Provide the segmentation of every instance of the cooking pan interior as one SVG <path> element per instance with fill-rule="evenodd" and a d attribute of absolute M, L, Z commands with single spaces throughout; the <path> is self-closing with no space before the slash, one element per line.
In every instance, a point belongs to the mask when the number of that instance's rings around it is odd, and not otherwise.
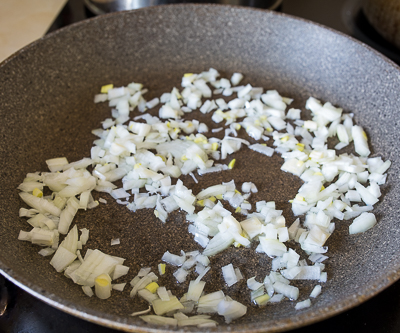
<path fill-rule="evenodd" d="M 231 288 L 227 293 L 248 305 L 248 314 L 228 327 L 221 321 L 216 331 L 236 330 L 249 332 L 287 330 L 321 320 L 361 303 L 398 279 L 400 262 L 397 194 L 399 190 L 398 169 L 399 149 L 398 120 L 400 81 L 399 69 L 379 54 L 347 37 L 317 25 L 288 16 L 267 11 L 215 5 L 168 5 L 106 15 L 62 29 L 32 44 L 0 64 L 0 105 L 1 199 L 0 267 L 5 275 L 28 291 L 45 301 L 67 312 L 100 324 L 124 330 L 151 331 L 156 328 L 128 315 L 145 307 L 145 302 L 129 299 L 129 291 L 117 293 L 105 301 L 85 296 L 80 288 L 51 267 L 48 259 L 37 254 L 39 248 L 17 240 L 19 230 L 30 230 L 25 221 L 17 216 L 21 203 L 16 188 L 28 172 L 46 171 L 45 159 L 64 156 L 73 161 L 89 156 L 94 137 L 91 133 L 111 112 L 106 105 L 93 103 L 93 98 L 103 84 L 126 85 L 133 81 L 142 83 L 150 90 L 148 99 L 180 85 L 180 79 L 185 72 L 195 73 L 214 68 L 227 77 L 236 72 L 243 73 L 247 82 L 265 89 L 277 89 L 282 95 L 294 98 L 294 105 L 301 107 L 310 95 L 355 113 L 356 122 L 367 130 L 373 154 L 392 161 L 382 198 L 375 210 L 379 223 L 365 234 L 348 236 L 348 223 L 338 221 L 337 229 L 328 242 L 330 257 L 327 263 L 328 282 L 323 285 L 323 291 L 310 308 L 296 312 L 291 301 L 261 309 L 251 305 L 245 283 Z M 130 281 L 140 267 L 150 265 L 155 269 L 164 252 L 190 251 L 201 248 L 187 232 L 187 224 L 180 213 L 173 214 L 167 224 L 161 224 L 150 210 L 133 213 L 116 204 L 111 197 L 107 197 L 108 204 L 86 212 L 79 212 L 74 223 L 90 229 L 88 248 L 98 248 L 107 253 L 124 257 L 131 269 L 126 281 Z M 289 224 L 293 219 L 287 201 L 295 195 L 302 182 L 279 170 L 281 157 L 265 158 L 246 150 L 237 154 L 238 165 L 231 173 L 203 177 L 197 185 L 188 177 L 184 180 L 196 193 L 207 186 L 234 179 L 238 182 L 253 181 L 260 189 L 256 200 L 276 200 L 278 206 L 283 208 Z M 215 266 L 206 278 L 208 292 L 224 288 L 219 268 L 231 262 L 240 267 L 247 278 L 270 271 L 270 259 L 248 250 L 230 249 L 212 259 Z M 184 294 L 171 275 L 164 280 L 173 292 Z M 111 248 L 110 239 L 120 237 L 122 246 Z M 304 284 L 306 293 L 312 290 Z"/>

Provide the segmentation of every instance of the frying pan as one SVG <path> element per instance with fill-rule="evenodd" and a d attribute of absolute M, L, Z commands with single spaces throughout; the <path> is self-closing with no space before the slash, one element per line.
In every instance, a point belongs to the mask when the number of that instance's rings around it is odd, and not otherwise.
<path fill-rule="evenodd" d="M 223 284 L 219 268 L 231 262 L 245 273 L 246 278 L 265 275 L 270 269 L 270 261 L 266 256 L 256 255 L 252 249 L 230 249 L 212 258 L 213 268 L 205 279 L 207 292 L 221 289 L 248 306 L 247 315 L 228 326 L 221 321 L 215 331 L 268 332 L 288 330 L 322 320 L 362 303 L 387 287 L 399 278 L 400 267 L 398 203 L 399 183 L 399 145 L 398 122 L 400 75 L 398 67 L 378 53 L 344 35 L 300 19 L 268 11 L 227 6 L 187 4 L 155 7 L 106 15 L 64 28 L 31 44 L 4 61 L 0 66 L 1 166 L 0 214 L 1 218 L 0 249 L 0 266 L 2 274 L 36 297 L 68 313 L 102 325 L 127 331 L 154 332 L 172 330 L 167 327 L 154 327 L 127 315 L 145 307 L 144 301 L 130 299 L 126 290 L 104 301 L 85 296 L 79 287 L 51 268 L 48 259 L 37 254 L 39 248 L 17 240 L 19 230 L 30 230 L 25 221 L 17 216 L 21 203 L 16 188 L 27 172 L 46 171 L 45 159 L 66 156 L 70 162 L 88 156 L 94 137 L 91 133 L 110 112 L 106 105 L 93 103 L 93 98 L 103 84 L 125 85 L 133 81 L 143 83 L 150 91 L 147 100 L 180 84 L 180 77 L 187 72 L 199 72 L 213 67 L 227 78 L 234 72 L 241 72 L 252 85 L 277 90 L 283 95 L 294 98 L 294 106 L 301 107 L 309 96 L 332 103 L 355 115 L 356 122 L 365 128 L 370 138 L 372 154 L 392 161 L 387 184 L 382 189 L 382 198 L 375 208 L 378 224 L 366 233 L 348 236 L 348 222 L 337 222 L 337 229 L 328 242 L 330 257 L 327 263 L 328 282 L 323 285 L 323 292 L 307 310 L 295 311 L 293 301 L 259 309 L 251 305 L 245 283 L 228 288 Z M 80 228 L 90 228 L 89 248 L 98 248 L 107 253 L 124 257 L 131 268 L 126 281 L 130 281 L 140 267 L 149 265 L 155 268 L 164 252 L 190 251 L 200 247 L 187 232 L 187 224 L 180 213 L 172 214 L 168 222 L 162 225 L 149 210 L 133 214 L 107 197 L 108 204 L 86 212 L 79 212 L 74 221 Z M 260 190 L 255 199 L 275 200 L 290 223 L 294 219 L 286 202 L 295 195 L 301 183 L 297 178 L 280 172 L 281 157 L 264 158 L 248 150 L 237 153 L 237 167 L 232 172 L 203 177 L 197 185 L 188 178 L 183 179 L 196 193 L 207 186 L 232 179 L 237 182 L 254 181 Z M 175 284 L 171 273 L 166 275 L 163 281 L 174 293 L 182 295 L 185 288 Z M 111 238 L 121 238 L 121 246 L 110 247 Z M 307 284 L 300 284 L 304 289 L 303 300 L 310 290 Z"/>

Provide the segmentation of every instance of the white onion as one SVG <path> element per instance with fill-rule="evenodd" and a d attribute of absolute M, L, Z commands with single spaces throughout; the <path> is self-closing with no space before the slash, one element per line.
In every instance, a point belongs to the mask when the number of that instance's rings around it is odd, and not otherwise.
<path fill-rule="evenodd" d="M 326 282 L 327 275 L 321 262 L 327 258 L 325 243 L 335 229 L 334 218 L 341 220 L 355 218 L 349 229 L 351 234 L 366 231 L 377 223 L 375 217 L 370 211 L 381 195 L 379 185 L 385 184 L 390 163 L 379 158 L 369 158 L 368 140 L 362 128 L 353 123 L 352 114 L 342 114 L 343 110 L 328 102 L 324 104 L 311 96 L 305 105 L 311 112 L 312 120 L 300 120 L 301 109 L 285 109 L 293 100 L 281 96 L 274 90 L 267 91 L 250 85 L 237 86 L 244 76 L 238 73 L 232 75 L 231 81 L 225 78 L 217 79 L 219 73 L 213 69 L 197 74 L 185 74 L 182 80 L 183 91 L 173 88 L 171 92 L 149 101 L 145 100 L 144 95 L 147 91 L 141 84 L 132 83 L 125 87 L 112 88 L 94 98 L 96 103 L 108 99 L 112 117 L 102 122 L 103 128 L 91 131 L 98 137 L 90 153 L 91 157 L 70 163 L 64 158 L 46 160 L 51 172 L 29 174 L 19 187 L 21 198 L 33 209 L 20 211 L 20 216 L 30 217 L 28 223 L 34 227 L 30 232 L 20 231 L 19 239 L 47 247 L 43 255 L 58 248 L 51 262 L 57 271 L 62 271 L 75 282 L 84 286 L 84 292 L 90 294 L 97 277 L 105 275 L 116 279 L 128 273 L 129 267 L 122 265 L 123 259 L 110 256 L 96 250 L 88 250 L 84 259 L 79 252 L 88 239 L 88 232 L 85 228 L 79 240 L 76 225 L 69 230 L 78 209 L 94 208 L 98 205 L 91 193 L 92 189 L 108 193 L 131 211 L 149 207 L 162 222 L 166 222 L 169 213 L 179 208 L 186 212 L 195 241 L 206 249 L 202 253 L 175 255 L 166 252 L 161 260 L 180 267 L 174 274 L 179 283 L 183 283 L 194 266 L 199 275 L 195 281 L 191 281 L 188 294 L 180 301 L 163 287 L 158 288 L 163 300 L 144 288 L 158 277 L 147 270 L 141 270 L 132 281 L 131 297 L 138 293 L 150 303 L 157 304 L 156 314 L 171 312 L 165 302 L 171 302 L 171 310 L 191 311 L 198 300 L 198 312 L 219 312 L 228 323 L 246 313 L 246 307 L 218 292 L 207 306 L 207 296 L 201 296 L 205 283 L 200 281 L 210 269 L 208 256 L 217 254 L 233 244 L 237 246 L 249 246 L 253 238 L 259 239 L 260 243 L 256 250 L 273 257 L 272 270 L 281 270 L 281 274 L 272 271 L 260 284 L 253 278 L 248 280 L 248 287 L 253 290 L 251 296 L 258 304 L 281 301 L 284 296 L 297 300 L 299 291 L 287 279 L 308 279 Z M 276 209 L 274 202 L 256 202 L 257 213 L 251 213 L 254 205 L 247 201 L 252 193 L 258 192 L 255 184 L 245 182 L 242 186 L 243 195 L 237 192 L 233 181 L 212 186 L 202 191 L 195 197 L 179 178 L 174 186 L 170 179 L 189 174 L 195 183 L 202 181 L 194 176 L 195 169 L 200 175 L 232 169 L 224 164 L 214 164 L 216 160 L 226 158 L 241 148 L 242 144 L 269 157 L 276 151 L 284 160 L 281 169 L 300 177 L 304 184 L 291 202 L 294 215 L 307 215 L 302 226 L 298 218 L 288 229 L 281 211 Z M 204 115 L 218 108 L 210 117 L 219 124 L 225 120 L 226 131 L 224 139 L 208 138 L 202 134 L 208 132 L 208 127 L 197 120 L 186 121 L 180 118 L 198 107 Z M 215 322 L 204 316 L 189 317 L 179 312 L 175 322 L 160 316 L 141 316 L 150 322 L 186 326 L 191 325 L 213 327 Z M 340 142 L 334 149 L 342 149 L 354 139 L 355 150 L 361 157 L 350 154 L 337 155 L 335 150 L 328 148 L 328 137 L 337 136 Z M 227 285 L 232 285 L 244 276 L 230 264 L 222 268 Z M 309 253 L 309 260 L 315 263 L 312 267 L 293 250 L 284 245 L 289 239 L 299 242 L 303 250 Z M 248 218 L 239 223 L 216 197 L 222 198 Z M 130 120 L 129 113 L 136 108 L 141 113 L 161 102 L 158 118 L 145 113 Z M 96 292 L 102 299 L 110 296 L 111 278 L 101 291 Z M 213 87 L 225 96 L 238 95 L 228 100 L 211 98 Z M 264 140 L 253 144 L 239 137 L 241 126 L 255 141 Z M 53 192 L 51 197 L 39 198 L 45 185 Z M 68 235 L 58 247 L 58 231 Z M 309 306 L 310 300 L 295 304 L 297 309 Z M 112 182 L 122 179 L 123 188 L 117 188 Z M 262 143 L 271 138 L 275 149 Z M 195 203 L 205 208 L 195 213 Z M 316 289 L 309 297 L 314 297 L 321 289 Z M 362 200 L 366 205 L 351 204 Z M 85 169 L 93 165 L 92 174 Z M 123 284 L 115 288 L 123 289 Z"/>
<path fill-rule="evenodd" d="M 288 285 L 284 283 L 278 281 L 273 284 L 273 286 L 276 292 L 284 295 L 290 299 L 297 300 L 297 299 L 299 295 L 299 289 L 296 287 Z"/>
<path fill-rule="evenodd" d="M 173 326 L 177 326 L 178 322 L 177 319 L 173 318 L 166 317 L 155 315 L 146 315 L 144 316 L 140 316 L 140 318 L 146 322 L 151 324 L 162 325 Z"/>
<path fill-rule="evenodd" d="M 350 234 L 354 234 L 367 231 L 368 230 L 373 227 L 376 223 L 376 219 L 374 214 L 372 213 L 363 212 L 360 216 L 353 220 L 352 224 L 349 227 L 349 232 Z"/>
<path fill-rule="evenodd" d="M 352 128 L 351 132 L 354 142 L 355 151 L 362 156 L 367 156 L 370 154 L 370 150 L 369 150 L 367 138 L 366 134 L 361 126 L 355 125 Z"/>
<path fill-rule="evenodd" d="M 186 259 L 186 258 L 185 254 L 183 254 L 180 256 L 179 256 L 172 254 L 168 251 L 167 252 L 166 251 L 161 259 L 162 260 L 166 262 L 175 266 L 182 266 Z"/>
<path fill-rule="evenodd" d="M 227 265 L 222 267 L 222 272 L 225 282 L 227 285 L 229 287 L 238 282 L 237 276 L 232 264 Z"/>
<path fill-rule="evenodd" d="M 225 322 L 229 324 L 230 323 L 234 320 L 239 318 L 245 315 L 247 311 L 247 307 L 242 304 L 238 302 L 233 300 L 231 301 L 224 299 L 218 304 L 217 308 L 218 310 L 218 314 L 224 316 L 225 320 Z"/>
<path fill-rule="evenodd" d="M 175 296 L 171 297 L 169 301 L 164 301 L 160 299 L 157 299 L 152 302 L 153 309 L 156 314 L 158 315 L 162 315 L 168 312 L 170 312 L 176 310 L 183 309 L 184 307 L 183 306 Z"/>
<path fill-rule="evenodd" d="M 315 298 L 321 293 L 321 289 L 322 289 L 321 285 L 316 285 L 313 289 L 311 293 L 310 292 L 310 297 Z"/>
<path fill-rule="evenodd" d="M 311 302 L 310 299 L 307 299 L 307 300 L 300 302 L 299 302 L 295 305 L 295 309 L 298 310 L 306 308 L 311 306 Z"/>

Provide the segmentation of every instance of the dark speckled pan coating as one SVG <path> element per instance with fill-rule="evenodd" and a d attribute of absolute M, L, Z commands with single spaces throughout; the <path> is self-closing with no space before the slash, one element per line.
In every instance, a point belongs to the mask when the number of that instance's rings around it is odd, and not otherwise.
<path fill-rule="evenodd" d="M 249 306 L 248 315 L 228 327 L 222 322 L 215 331 L 262 332 L 287 330 L 321 320 L 357 305 L 374 295 L 398 279 L 400 270 L 398 202 L 399 184 L 399 136 L 398 127 L 400 104 L 400 73 L 398 67 L 371 49 L 335 32 L 305 21 L 267 11 L 210 5 L 179 5 L 150 8 L 100 17 L 68 27 L 43 38 L 10 57 L 0 65 L 0 166 L 1 189 L 0 194 L 0 267 L 3 273 L 30 293 L 66 312 L 100 324 L 127 331 L 153 332 L 169 330 L 150 326 L 126 315 L 145 307 L 142 301 L 128 299 L 128 289 L 122 294 L 115 292 L 111 299 L 104 301 L 86 297 L 79 288 L 50 267 L 47 259 L 37 255 L 38 248 L 17 240 L 19 229 L 29 230 L 28 225 L 17 215 L 21 205 L 16 188 L 27 172 L 46 170 L 45 159 L 64 156 L 73 161 L 88 155 L 94 137 L 89 133 L 110 113 L 107 105 L 93 105 L 93 97 L 103 84 L 125 85 L 132 81 L 144 83 L 152 92 L 149 98 L 180 84 L 182 73 L 203 71 L 213 66 L 227 76 L 236 71 L 244 73 L 247 82 L 269 89 L 276 89 L 286 96 L 295 97 L 295 106 L 300 106 L 311 95 L 354 112 L 357 123 L 364 126 L 369 135 L 373 153 L 393 162 L 388 178 L 390 182 L 383 189 L 383 200 L 375 207 L 379 225 L 364 234 L 348 237 L 347 222 L 337 222 L 337 230 L 328 243 L 332 257 L 327 266 L 329 282 L 323 285 L 323 294 L 313 302 L 313 307 L 296 312 L 293 303 L 289 302 L 259 310 Z M 155 268 L 164 251 L 192 250 L 199 247 L 187 233 L 187 225 L 180 214 L 172 214 L 170 223 L 160 224 L 150 211 L 133 214 L 119 206 L 108 196 L 108 205 L 86 212 L 79 212 L 76 222 L 80 228 L 89 227 L 91 232 L 88 246 L 127 258 L 126 264 L 131 266 L 129 281 L 141 266 L 150 264 Z M 255 182 L 260 190 L 255 199 L 276 200 L 278 207 L 284 209 L 289 223 L 293 221 L 286 202 L 295 195 L 301 181 L 279 171 L 281 157 L 266 158 L 244 149 L 237 156 L 237 167 L 232 172 L 201 178 L 201 184 L 195 186 L 190 178 L 185 179 L 186 184 L 194 186 L 194 193 L 209 185 L 234 178 L 239 183 L 249 180 Z M 230 262 L 241 268 L 248 278 L 256 274 L 260 277 L 269 270 L 271 260 L 250 250 L 231 249 L 211 259 L 217 268 Z M 227 291 L 221 282 L 219 269 L 214 268 L 206 278 L 208 292 L 221 288 Z M 230 289 L 231 296 L 249 305 L 248 292 L 243 281 Z M 168 274 L 159 280 L 181 296 L 181 292 Z M 121 246 L 110 247 L 110 239 L 121 238 Z"/>

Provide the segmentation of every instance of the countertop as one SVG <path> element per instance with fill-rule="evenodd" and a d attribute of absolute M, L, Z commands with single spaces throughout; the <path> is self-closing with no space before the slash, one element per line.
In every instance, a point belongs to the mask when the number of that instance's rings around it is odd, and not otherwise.
<path fill-rule="evenodd" d="M 44 35 L 60 11 L 68 0 L 0 0 L 0 63 L 13 53 Z"/>

